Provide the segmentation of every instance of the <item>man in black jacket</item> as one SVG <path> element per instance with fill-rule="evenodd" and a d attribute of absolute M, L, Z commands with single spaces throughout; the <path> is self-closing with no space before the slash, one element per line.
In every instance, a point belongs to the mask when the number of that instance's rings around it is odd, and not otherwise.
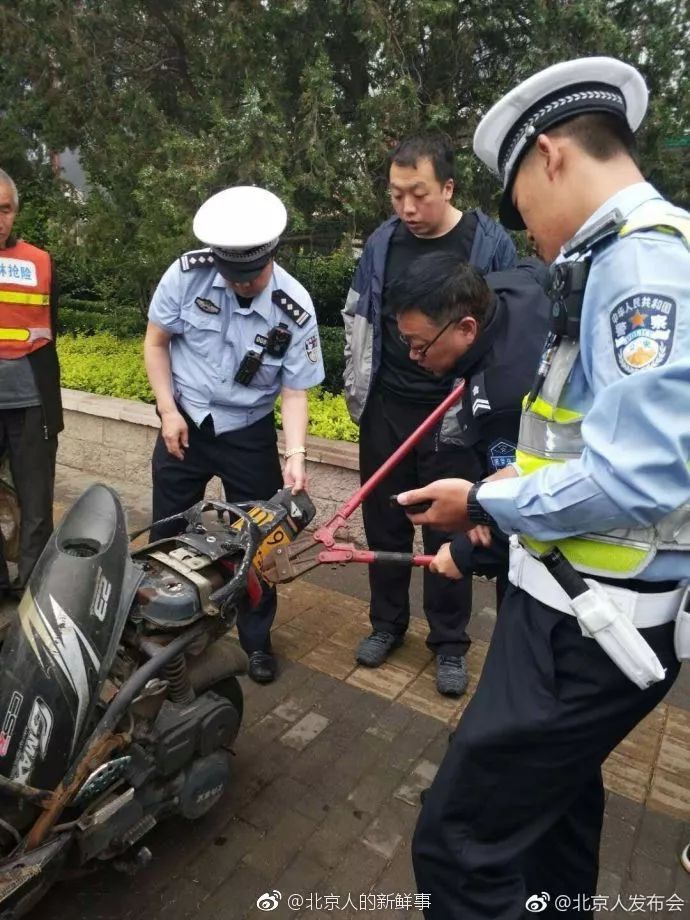
<path fill-rule="evenodd" d="M 360 425 L 360 474 L 364 482 L 448 394 L 449 380 L 423 372 L 409 355 L 398 336 L 391 292 L 410 265 L 432 253 L 449 253 L 457 261 L 468 262 L 484 273 L 512 268 L 516 261 L 515 247 L 507 233 L 488 216 L 475 209 L 461 210 L 453 204 L 455 163 L 454 152 L 447 138 L 432 134 L 405 138 L 390 154 L 388 174 L 389 191 L 395 216 L 384 222 L 367 240 L 343 312 L 346 333 L 344 393 L 352 419 Z M 471 580 L 454 583 L 424 572 L 424 608 L 430 627 L 427 643 L 437 659 L 437 690 L 446 695 L 460 695 L 468 686 L 464 656 L 469 643 L 465 630 L 471 611 Z M 370 568 L 372 633 L 360 642 L 356 661 L 368 667 L 378 667 L 402 640 L 409 621 L 409 572 L 399 566 L 379 565 Z M 472 459 L 458 450 L 436 450 L 432 441 L 425 437 L 387 479 L 388 491 L 404 491 L 439 478 L 472 474 Z M 363 503 L 363 519 L 368 543 L 371 549 L 410 552 L 412 529 L 389 504 L 387 490 L 375 490 Z M 425 552 L 434 554 L 444 539 L 440 534 L 425 530 Z"/>
<path fill-rule="evenodd" d="M 470 453 L 474 463 L 473 479 L 483 479 L 514 463 L 523 397 L 532 385 L 548 330 L 551 307 L 545 289 L 548 273 L 544 264 L 535 259 L 523 259 L 515 268 L 482 276 L 476 269 L 446 253 L 427 254 L 414 263 L 392 293 L 400 337 L 419 366 L 437 377 L 450 375 L 466 380 L 466 390 L 459 406 L 450 409 L 434 437 L 442 450 L 455 448 Z M 499 604 L 507 575 L 507 538 L 500 531 L 479 527 L 467 534 L 463 533 L 441 546 L 430 569 L 453 580 L 476 573 L 496 577 Z"/>
<path fill-rule="evenodd" d="M 57 305 L 55 280 L 51 257 L 45 252 L 13 235 L 13 226 L 19 205 L 16 185 L 8 174 L 0 169 L 0 456 L 7 454 L 21 512 L 18 580 L 11 586 L 0 535 L 0 600 L 6 595 L 22 591 L 53 529 L 53 496 L 58 432 L 63 429 L 59 366 L 55 344 Z"/>

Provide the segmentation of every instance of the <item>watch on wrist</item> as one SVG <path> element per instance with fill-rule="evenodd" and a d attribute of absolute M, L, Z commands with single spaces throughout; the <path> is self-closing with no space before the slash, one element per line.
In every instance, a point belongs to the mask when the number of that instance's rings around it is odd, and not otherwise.
<path fill-rule="evenodd" d="M 475 524 L 492 525 L 495 523 L 493 519 L 483 507 L 477 499 L 477 493 L 480 487 L 484 484 L 482 480 L 473 484 L 468 494 L 467 501 L 467 514 L 469 521 Z"/>

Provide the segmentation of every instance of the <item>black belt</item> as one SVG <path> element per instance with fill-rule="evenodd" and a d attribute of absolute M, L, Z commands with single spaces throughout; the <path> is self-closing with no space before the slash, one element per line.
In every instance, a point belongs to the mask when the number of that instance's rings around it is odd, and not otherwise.
<path fill-rule="evenodd" d="M 587 577 L 593 577 L 599 582 L 616 587 L 623 588 L 644 594 L 672 592 L 680 586 L 681 581 L 664 581 L 652 582 L 639 579 L 617 579 L 605 577 L 592 576 Z"/>

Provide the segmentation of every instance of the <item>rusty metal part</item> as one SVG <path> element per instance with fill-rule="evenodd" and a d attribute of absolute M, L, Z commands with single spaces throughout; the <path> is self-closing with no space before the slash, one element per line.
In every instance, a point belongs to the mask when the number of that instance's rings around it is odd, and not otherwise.
<path fill-rule="evenodd" d="M 52 794 L 50 802 L 31 828 L 26 840 L 26 851 L 33 850 L 43 842 L 47 834 L 56 823 L 62 812 L 91 773 L 106 761 L 112 752 L 126 745 L 131 740 L 128 735 L 113 734 L 99 735 L 93 739 L 74 770 L 70 772 L 68 781 L 59 784 Z"/>

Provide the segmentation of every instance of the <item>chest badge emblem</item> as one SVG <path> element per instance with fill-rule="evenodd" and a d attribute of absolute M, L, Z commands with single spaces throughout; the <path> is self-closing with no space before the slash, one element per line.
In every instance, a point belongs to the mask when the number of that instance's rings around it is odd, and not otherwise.
<path fill-rule="evenodd" d="M 195 300 L 195 305 L 203 312 L 209 314 L 220 314 L 220 307 L 208 298 L 198 297 Z"/>

